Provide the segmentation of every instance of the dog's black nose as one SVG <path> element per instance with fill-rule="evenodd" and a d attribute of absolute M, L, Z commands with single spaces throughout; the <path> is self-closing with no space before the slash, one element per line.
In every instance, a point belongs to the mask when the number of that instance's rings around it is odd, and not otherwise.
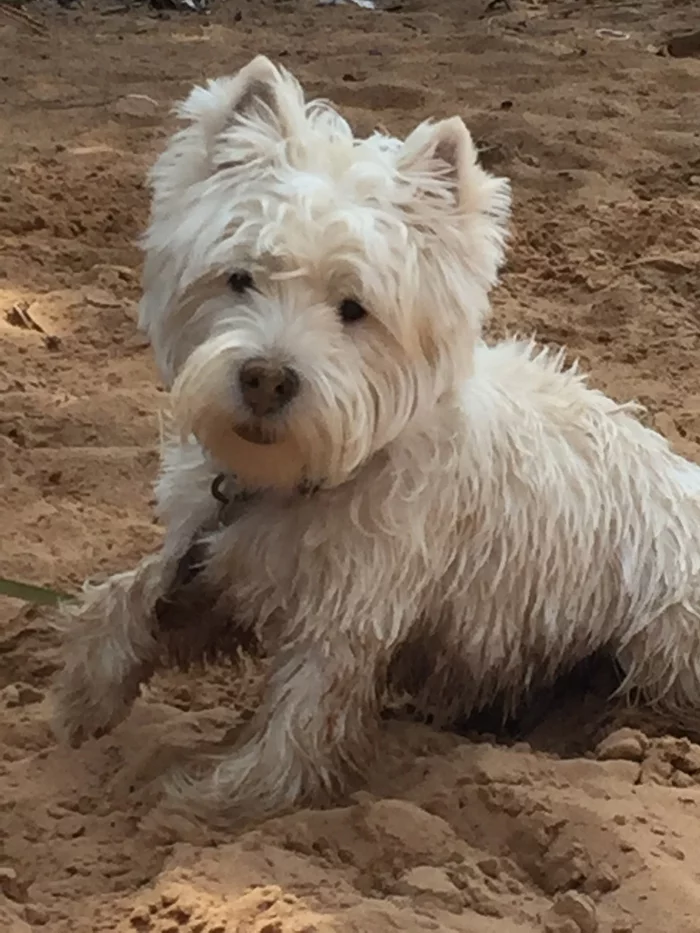
<path fill-rule="evenodd" d="M 269 416 L 278 412 L 283 408 L 298 394 L 300 387 L 299 377 L 294 370 L 286 366 L 259 358 L 255 358 L 245 362 L 240 370 L 239 379 L 241 394 L 246 405 L 253 415 L 260 417 Z"/>

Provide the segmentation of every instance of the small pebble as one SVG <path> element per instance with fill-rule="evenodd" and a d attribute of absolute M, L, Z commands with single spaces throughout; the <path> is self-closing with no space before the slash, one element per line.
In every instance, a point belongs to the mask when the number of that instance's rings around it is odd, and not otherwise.
<path fill-rule="evenodd" d="M 148 907 L 144 905 L 141 905 L 134 908 L 129 918 L 130 925 L 139 930 L 148 930 L 152 925 L 152 917 Z"/>
<path fill-rule="evenodd" d="M 684 861 L 686 857 L 685 852 L 678 847 L 664 840 L 660 843 L 659 848 L 668 855 L 680 861 Z"/>
<path fill-rule="evenodd" d="M 399 881 L 396 888 L 396 893 L 407 895 L 429 895 L 448 902 L 457 907 L 461 906 L 462 897 L 458 889 L 450 880 L 445 871 L 439 868 L 425 865 L 427 866 L 418 866 L 405 873 Z"/>
<path fill-rule="evenodd" d="M 25 905 L 25 917 L 28 923 L 34 926 L 43 926 L 48 924 L 50 917 L 49 912 L 43 905 L 35 903 Z"/>
<path fill-rule="evenodd" d="M 546 921 L 544 927 L 545 933 L 580 933 L 580 929 L 574 920 L 567 918 L 553 918 Z"/>
<path fill-rule="evenodd" d="M 639 762 L 643 760 L 648 742 L 644 734 L 626 727 L 615 731 L 602 740 L 597 747 L 595 753 L 598 760 L 604 761 L 620 759 L 630 761 Z"/>
<path fill-rule="evenodd" d="M 490 857 L 481 860 L 477 863 L 480 870 L 486 875 L 491 878 L 498 878 L 500 871 L 500 864 L 498 859 L 494 857 Z"/>
<path fill-rule="evenodd" d="M 673 758 L 673 763 L 678 770 L 688 775 L 693 775 L 700 772 L 700 746 L 691 743 L 687 743 L 684 748 L 683 746 Z"/>
<path fill-rule="evenodd" d="M 0 866 L 0 893 L 9 899 L 17 902 L 21 902 L 25 900 L 26 892 L 26 887 L 20 883 L 16 870 L 9 866 Z"/>
<path fill-rule="evenodd" d="M 18 687 L 14 684 L 10 684 L 2 690 L 2 698 L 7 708 L 14 708 L 20 705 L 19 692 Z"/>
<path fill-rule="evenodd" d="M 591 898 L 578 892 L 570 891 L 556 897 L 552 910 L 555 915 L 569 918 L 575 922 L 581 933 L 598 933 L 598 922 L 595 905 Z"/>
<path fill-rule="evenodd" d="M 606 894 L 618 889 L 620 886 L 620 881 L 618 876 L 614 869 L 607 863 L 601 862 L 594 871 L 587 883 L 587 890 L 593 894 Z"/>
<path fill-rule="evenodd" d="M 19 704 L 23 706 L 42 702 L 44 698 L 44 693 L 32 686 L 27 684 L 17 684 Z"/>

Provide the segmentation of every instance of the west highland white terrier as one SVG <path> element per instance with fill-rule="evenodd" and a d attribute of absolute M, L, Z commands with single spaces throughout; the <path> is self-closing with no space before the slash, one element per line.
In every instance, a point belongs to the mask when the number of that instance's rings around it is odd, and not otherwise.
<path fill-rule="evenodd" d="M 535 682 L 543 683 L 601 647 L 610 651 L 625 673 L 621 689 L 681 713 L 700 707 L 700 468 L 672 453 L 663 437 L 639 424 L 630 410 L 591 388 L 557 356 L 513 340 L 486 346 L 481 331 L 503 255 L 510 186 L 481 169 L 468 131 L 460 118 L 421 124 L 403 141 L 378 133 L 360 140 L 330 104 L 306 100 L 293 76 L 259 56 L 237 74 L 195 89 L 178 110 L 184 122 L 154 166 L 141 319 L 172 397 L 177 431 L 167 447 L 156 497 L 166 531 L 162 551 L 99 585 L 89 585 L 65 625 L 64 666 L 56 685 L 56 730 L 74 745 L 114 728 L 127 714 L 142 684 L 162 659 L 180 596 L 194 586 L 210 603 L 190 602 L 180 633 L 181 647 L 211 625 L 202 654 L 254 642 L 269 660 L 263 699 L 244 736 L 205 773 L 175 783 L 180 799 L 200 813 L 258 817 L 335 793 L 369 762 L 386 689 L 408 691 L 448 721 L 482 707 L 500 693 L 514 709 Z"/>

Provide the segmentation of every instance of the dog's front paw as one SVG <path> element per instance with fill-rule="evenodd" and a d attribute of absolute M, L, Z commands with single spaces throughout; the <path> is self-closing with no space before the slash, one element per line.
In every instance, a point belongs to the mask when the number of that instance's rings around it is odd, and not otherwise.
<path fill-rule="evenodd" d="M 160 556 L 145 557 L 135 570 L 114 575 L 100 584 L 86 584 L 82 598 L 56 615 L 53 623 L 61 635 L 63 667 L 53 686 L 53 725 L 56 736 L 76 747 L 91 737 L 97 737 L 110 731 L 126 717 L 139 692 L 140 686 L 152 673 L 155 660 L 155 646 L 151 631 L 153 606 L 160 593 L 162 572 Z"/>
<path fill-rule="evenodd" d="M 53 731 L 57 738 L 76 748 L 91 738 L 98 738 L 108 733 L 125 719 L 139 691 L 140 678 L 130 678 L 128 682 L 114 683 L 97 682 L 83 667 L 62 671 L 54 686 L 52 696 L 53 705 L 52 718 Z"/>

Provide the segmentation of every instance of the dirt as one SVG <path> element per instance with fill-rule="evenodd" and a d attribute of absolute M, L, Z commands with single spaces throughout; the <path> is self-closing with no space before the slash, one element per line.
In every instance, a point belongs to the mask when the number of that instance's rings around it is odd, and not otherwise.
<path fill-rule="evenodd" d="M 137 243 L 148 209 L 143 175 L 168 131 L 168 107 L 196 81 L 235 70 L 260 51 L 286 64 L 316 93 L 341 104 L 361 132 L 380 124 L 399 134 L 426 116 L 464 115 L 490 167 L 513 178 L 516 203 L 511 257 L 494 300 L 494 335 L 515 330 L 565 345 L 591 374 L 591 382 L 621 400 L 635 398 L 648 406 L 647 418 L 687 456 L 700 460 L 700 59 L 655 54 L 669 37 L 698 29 L 694 0 L 509 0 L 405 0 L 377 13 L 350 6 L 316 7 L 311 0 L 215 0 L 210 17 L 171 11 L 166 15 L 110 0 L 70 7 L 36 0 L 22 7 L 0 3 L 0 483 L 1 573 L 74 591 L 89 574 L 126 568 L 160 542 L 151 502 L 164 400 L 147 347 L 135 328 L 140 259 Z M 404 714 L 386 718 L 381 754 L 365 785 L 333 809 L 300 811 L 233 836 L 189 826 L 164 837 L 146 819 L 150 784 L 172 760 L 226 736 L 255 703 L 256 671 L 235 677 L 225 668 L 161 677 L 117 732 L 76 752 L 57 747 L 48 728 L 47 694 L 57 657 L 48 611 L 0 601 L 0 927 L 8 933 L 276 933 L 422 931 L 589 933 L 697 933 L 700 904 L 700 747 L 651 717 L 606 705 L 595 669 L 566 685 L 509 734 L 466 723 L 462 734 L 440 733 Z"/>

